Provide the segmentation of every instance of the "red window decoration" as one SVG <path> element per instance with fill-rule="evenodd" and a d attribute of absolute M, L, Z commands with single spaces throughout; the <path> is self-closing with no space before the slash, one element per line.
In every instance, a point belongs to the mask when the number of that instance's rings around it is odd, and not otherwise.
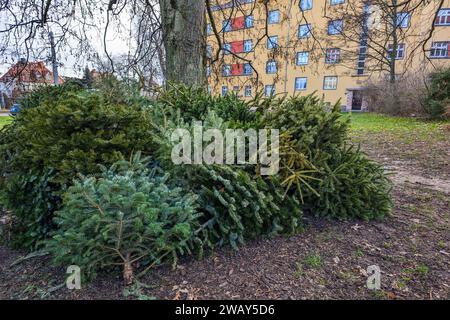
<path fill-rule="evenodd" d="M 233 76 L 242 75 L 244 72 L 244 66 L 243 64 L 235 63 L 237 64 L 232 64 L 231 69 L 231 73 Z"/>
<path fill-rule="evenodd" d="M 231 43 L 231 51 L 234 53 L 240 53 L 244 52 L 244 41 L 236 41 Z"/>
<path fill-rule="evenodd" d="M 232 19 L 232 30 L 237 30 L 246 28 L 245 27 L 245 17 L 243 16 L 241 17 L 239 17 Z"/>

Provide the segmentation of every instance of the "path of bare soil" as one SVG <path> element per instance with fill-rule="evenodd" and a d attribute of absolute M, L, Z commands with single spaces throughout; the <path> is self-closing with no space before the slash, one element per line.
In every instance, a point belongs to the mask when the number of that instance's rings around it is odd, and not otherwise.
<path fill-rule="evenodd" d="M 377 137 L 365 141 L 364 148 L 369 154 L 397 172 L 393 175 L 395 208 L 391 217 L 382 222 L 336 221 L 307 217 L 305 231 L 289 238 L 280 237 L 249 242 L 237 252 L 228 249 L 220 250 L 200 261 L 190 259 L 181 261 L 176 270 L 163 266 L 141 279 L 143 285 L 124 289 L 120 275 L 102 274 L 92 283 L 76 291 L 69 291 L 64 286 L 65 270 L 53 267 L 48 257 L 39 257 L 11 266 L 23 253 L 0 245 L 0 299 L 139 299 L 152 297 L 159 299 L 450 299 L 450 198 L 448 160 L 444 156 L 450 141 L 419 147 L 416 155 L 409 160 L 396 156 L 406 147 L 382 144 L 383 139 Z M 381 290 L 373 291 L 366 288 L 366 268 L 372 265 L 378 265 L 382 271 Z M 426 153 L 429 148 L 439 155 L 435 160 Z"/>

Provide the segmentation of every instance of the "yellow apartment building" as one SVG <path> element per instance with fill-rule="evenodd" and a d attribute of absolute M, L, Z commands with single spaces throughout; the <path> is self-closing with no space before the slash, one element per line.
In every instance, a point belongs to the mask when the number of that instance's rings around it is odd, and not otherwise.
<path fill-rule="evenodd" d="M 393 73 L 398 82 L 405 76 L 423 75 L 435 68 L 450 64 L 450 0 L 445 0 L 444 5 L 438 10 L 439 1 L 432 0 L 418 6 L 413 2 L 391 9 L 380 9 L 380 4 L 390 0 L 269 0 L 224 0 L 215 2 L 211 8 L 212 20 L 208 19 L 207 36 L 209 63 L 207 70 L 209 89 L 212 94 L 226 94 L 233 92 L 249 100 L 259 91 L 267 96 L 282 94 L 308 94 L 315 91 L 327 101 L 333 104 L 340 99 L 343 110 L 364 110 L 368 107 L 361 90 L 371 81 L 386 81 Z M 390 69 L 393 56 L 395 61 L 395 70 Z M 393 22 L 397 26 L 393 32 Z M 218 47 L 219 42 L 223 50 Z"/>

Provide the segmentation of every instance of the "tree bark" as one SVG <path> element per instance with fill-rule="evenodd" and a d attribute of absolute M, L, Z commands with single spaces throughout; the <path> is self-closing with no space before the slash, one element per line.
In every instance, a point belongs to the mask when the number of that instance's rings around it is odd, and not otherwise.
<path fill-rule="evenodd" d="M 187 85 L 200 86 L 204 86 L 206 77 L 205 71 L 206 51 L 205 24 L 205 4 L 204 0 L 159 0 L 160 2 L 162 23 L 163 39 L 165 50 L 166 80 L 170 82 L 182 83 Z"/>

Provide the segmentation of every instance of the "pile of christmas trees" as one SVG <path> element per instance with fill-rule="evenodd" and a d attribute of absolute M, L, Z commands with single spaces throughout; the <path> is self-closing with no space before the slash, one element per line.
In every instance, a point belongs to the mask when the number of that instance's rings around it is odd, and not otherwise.
<path fill-rule="evenodd" d="M 128 284 L 138 268 L 143 271 L 167 261 L 176 263 L 178 255 L 189 254 L 199 255 L 224 244 L 235 247 L 254 237 L 296 233 L 301 228 L 303 213 L 338 218 L 381 219 L 391 211 L 390 184 L 381 166 L 350 145 L 348 139 L 349 122 L 342 119 L 337 105 L 329 110 L 315 95 L 285 99 L 256 99 L 246 103 L 234 96 L 213 97 L 203 90 L 173 86 L 154 101 L 146 101 L 134 94 L 115 96 L 110 94 L 116 90 L 87 92 L 80 88 L 60 89 L 57 100 L 40 97 L 38 102 L 21 112 L 12 124 L 3 129 L 0 149 L 1 163 L 1 184 L 7 208 L 16 215 L 13 231 L 15 245 L 36 249 L 42 246 L 52 252 L 57 263 L 79 265 L 86 277 L 93 277 L 99 270 L 121 266 Z M 191 133 L 195 122 L 201 121 L 203 128 L 213 128 L 225 134 L 226 129 L 278 129 L 280 133 L 280 173 L 272 176 L 261 175 L 259 165 L 175 164 L 171 158 L 174 145 L 170 135 L 179 128 Z"/>

